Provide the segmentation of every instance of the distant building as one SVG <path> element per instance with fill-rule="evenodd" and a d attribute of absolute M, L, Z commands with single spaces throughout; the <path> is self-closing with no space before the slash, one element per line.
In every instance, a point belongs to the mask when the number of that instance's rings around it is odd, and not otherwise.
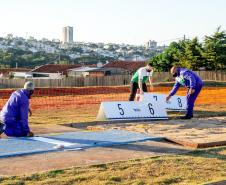
<path fill-rule="evenodd" d="M 72 43 L 73 41 L 73 27 L 67 26 L 68 27 L 63 27 L 62 34 L 62 42 L 65 43 Z"/>
<path fill-rule="evenodd" d="M 28 72 L 13 72 L 9 75 L 11 75 L 11 77 L 16 78 L 29 79 L 33 78 L 33 76 Z"/>
<path fill-rule="evenodd" d="M 36 68 L 36 69 L 31 70 L 30 72 L 35 78 L 39 77 L 39 78 L 43 77 L 48 78 L 53 78 L 58 79 L 56 78 L 61 78 L 68 75 L 67 70 L 77 68 L 82 66 L 80 64 L 68 65 L 52 64 L 48 64 Z"/>
<path fill-rule="evenodd" d="M 146 64 L 146 62 L 142 61 L 113 61 L 108 63 L 107 63 L 101 68 L 117 68 L 117 69 L 122 71 L 118 73 L 125 74 L 132 74 L 138 69 L 141 67 L 144 67 Z M 126 69 L 126 73 L 125 71 Z"/>
<path fill-rule="evenodd" d="M 29 72 L 30 70 L 31 69 L 23 68 L 4 68 L 2 69 L 1 67 L 0 71 L 0 75 L 2 79 L 3 78 L 13 77 L 15 73 L 24 73 L 24 74 Z"/>
<path fill-rule="evenodd" d="M 146 47 L 147 49 L 156 50 L 157 46 L 157 42 L 153 40 L 149 40 L 146 45 Z"/>
<path fill-rule="evenodd" d="M 6 38 L 9 39 L 13 39 L 13 34 L 7 34 Z"/>
<path fill-rule="evenodd" d="M 73 69 L 69 69 L 68 72 L 68 76 L 75 77 L 101 77 L 106 76 L 119 75 L 128 74 L 127 70 L 123 69 L 112 68 L 102 67 L 94 67 L 84 66 L 82 67 Z"/>

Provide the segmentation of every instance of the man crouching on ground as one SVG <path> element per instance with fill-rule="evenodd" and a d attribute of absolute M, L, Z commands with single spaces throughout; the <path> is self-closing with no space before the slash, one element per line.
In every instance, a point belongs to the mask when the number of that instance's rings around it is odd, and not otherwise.
<path fill-rule="evenodd" d="M 192 71 L 185 68 L 182 68 L 174 66 L 171 69 L 171 75 L 172 73 L 174 78 L 175 76 L 176 81 L 173 88 L 170 93 L 166 98 L 166 101 L 169 101 L 171 97 L 172 96 L 176 93 L 180 86 L 184 86 L 188 88 L 187 95 L 187 112 L 185 116 L 180 118 L 185 119 L 191 119 L 193 116 L 193 109 L 195 101 L 199 94 L 202 88 L 203 84 L 202 80 L 201 79 L 197 74 Z"/>
<path fill-rule="evenodd" d="M 31 82 L 27 82 L 24 84 L 24 88 L 13 92 L 6 104 L 4 106 L 1 112 L 0 117 L 0 135 L 4 132 L 7 136 L 14 137 L 33 137 L 34 135 L 30 130 L 29 126 L 28 125 L 29 102 L 30 97 L 31 97 L 34 92 L 34 84 Z"/>

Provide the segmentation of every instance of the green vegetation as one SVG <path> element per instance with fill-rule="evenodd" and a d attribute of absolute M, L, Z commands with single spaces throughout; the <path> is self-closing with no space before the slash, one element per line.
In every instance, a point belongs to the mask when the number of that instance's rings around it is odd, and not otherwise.
<path fill-rule="evenodd" d="M 194 70 L 198 70 L 201 68 L 208 70 L 226 70 L 226 31 L 221 31 L 219 27 L 213 35 L 209 36 L 205 36 L 204 42 L 200 43 L 197 38 L 180 40 L 179 42 L 172 42 L 168 48 L 162 53 L 156 56 L 149 61 L 158 71 L 168 71 L 168 70 L 172 64 L 178 65 L 184 67 Z"/>
<path fill-rule="evenodd" d="M 18 49 L 13 48 L 9 48 L 6 50 L 0 50 L 0 67 L 5 68 L 15 68 L 17 64 L 18 67 L 33 68 L 37 66 L 38 66 L 50 63 L 65 64 L 74 64 L 78 63 L 87 64 L 95 64 L 100 61 L 104 62 L 108 60 L 112 60 L 113 59 L 109 57 L 97 56 L 91 54 L 88 56 L 82 56 L 78 59 L 71 59 L 68 55 L 64 54 L 63 53 L 67 52 L 62 50 L 61 54 L 57 53 L 53 53 L 39 52 L 34 53 L 30 51 L 26 50 L 27 51 L 17 48 Z"/>
<path fill-rule="evenodd" d="M 0 67 L 7 68 L 14 68 L 17 64 L 19 68 L 20 67 L 32 68 L 33 67 L 42 65 L 48 63 L 57 61 L 59 57 L 57 54 L 48 54 L 44 52 L 39 52 L 33 53 L 30 51 L 26 51 L 19 49 L 10 48 L 6 50 L 0 50 Z M 68 61 L 70 57 L 62 55 L 61 58 L 62 61 Z"/>
<path fill-rule="evenodd" d="M 58 185 L 78 184 L 85 185 L 89 184 L 96 185 L 130 184 L 136 185 L 155 184 L 163 185 L 176 184 L 201 184 L 226 180 L 226 155 L 225 157 L 226 147 L 212 148 L 214 149 L 198 150 L 180 155 L 165 156 L 133 160 L 122 162 L 117 162 L 113 163 L 79 167 L 61 170 L 55 170 L 43 173 L 34 174 L 27 176 L 20 176 L 4 177 L 0 178 L 0 183 L 6 185 L 38 184 L 49 185 L 53 184 Z"/>

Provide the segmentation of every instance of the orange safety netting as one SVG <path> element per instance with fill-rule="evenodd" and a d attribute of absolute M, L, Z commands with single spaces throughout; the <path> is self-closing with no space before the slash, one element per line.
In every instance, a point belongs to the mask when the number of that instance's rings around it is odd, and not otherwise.
<path fill-rule="evenodd" d="M 35 92 L 30 101 L 31 109 L 35 110 L 40 109 L 46 110 L 51 109 L 63 109 L 71 107 L 81 106 L 85 106 L 89 104 L 99 104 L 103 101 L 124 101 L 128 99 L 129 93 L 129 86 L 116 86 L 114 87 L 87 87 L 65 88 L 36 88 Z M 199 104 L 210 104 L 214 103 L 221 104 L 226 104 L 226 87 L 204 87 L 199 96 L 197 102 Z M 14 90 L 0 90 L 0 110 L 6 102 L 10 95 Z M 162 93 L 166 94 L 170 91 L 172 87 L 155 87 L 154 92 Z M 181 95 L 185 95 L 187 90 L 185 88 L 181 88 L 177 94 Z"/>

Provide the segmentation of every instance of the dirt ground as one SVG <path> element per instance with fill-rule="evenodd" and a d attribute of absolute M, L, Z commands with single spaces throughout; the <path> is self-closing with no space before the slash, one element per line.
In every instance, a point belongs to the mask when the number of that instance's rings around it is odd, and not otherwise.
<path fill-rule="evenodd" d="M 101 94 L 82 94 L 78 95 L 73 93 L 68 95 L 63 96 L 59 95 L 55 96 L 36 97 L 32 97 L 31 102 L 30 102 L 33 115 L 29 119 L 30 124 L 57 124 L 79 122 L 95 121 L 99 108 L 101 101 L 124 101 L 128 99 L 129 94 L 123 86 L 125 92 L 118 91 L 120 92 Z M 226 115 L 226 87 L 204 87 L 199 96 L 196 103 L 195 110 L 199 111 L 198 116 L 205 117 L 222 115 Z M 171 87 L 156 87 L 155 90 L 156 93 L 162 93 L 166 94 L 170 91 Z M 186 90 L 182 88 L 179 90 L 178 95 L 186 95 Z M 7 100 L 0 98 L 0 107 L 2 107 Z"/>

